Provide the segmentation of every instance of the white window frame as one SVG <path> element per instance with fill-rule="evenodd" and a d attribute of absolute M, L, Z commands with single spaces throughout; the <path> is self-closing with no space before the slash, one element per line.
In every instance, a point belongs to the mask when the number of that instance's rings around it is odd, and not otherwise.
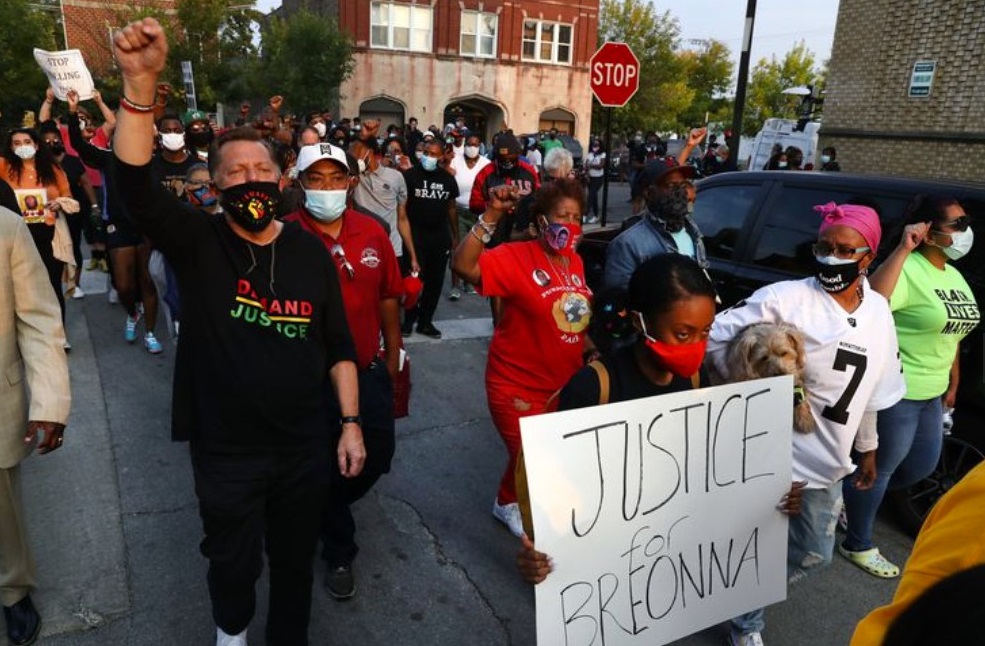
<path fill-rule="evenodd" d="M 498 13 L 469 10 L 463 10 L 461 16 L 460 49 L 460 55 L 464 57 L 487 58 L 496 58 L 497 54 L 498 26 Z M 492 36 L 492 52 L 488 54 L 482 53 L 481 42 L 483 38 L 489 38 L 480 34 L 481 19 L 489 15 L 495 19 L 495 26 Z M 466 51 L 463 42 L 465 36 L 473 36 L 475 45 L 474 51 Z"/>
<path fill-rule="evenodd" d="M 374 0 L 369 3 L 370 9 L 370 48 L 400 51 L 406 51 L 422 53 L 429 53 L 433 52 L 434 28 L 434 16 L 433 7 L 429 5 L 411 4 L 396 2 L 389 0 Z M 393 11 L 394 7 L 408 8 L 410 19 L 408 28 L 408 47 L 397 47 L 393 45 L 394 39 Z M 415 25 L 414 19 L 418 12 L 426 11 L 428 15 L 427 30 L 428 36 L 426 48 L 414 48 L 414 32 L 424 30 L 423 26 Z M 386 44 L 379 44 L 374 41 L 374 29 L 380 27 L 386 27 Z M 386 8 L 386 23 L 376 23 L 373 19 L 376 8 Z"/>
<path fill-rule="evenodd" d="M 574 54 L 574 24 L 544 20 L 526 18 L 521 33 L 521 60 L 529 62 L 563 65 L 571 65 Z M 553 38 L 550 60 L 539 57 L 542 46 L 541 35 L 544 26 L 552 26 Z M 558 52 L 561 45 L 559 38 L 561 27 L 569 27 L 570 41 L 564 44 L 568 47 L 568 61 L 558 61 Z M 531 41 L 525 37 L 526 23 L 532 23 L 536 25 L 535 39 Z M 524 51 L 524 44 L 534 42 L 534 57 L 528 57 Z"/>

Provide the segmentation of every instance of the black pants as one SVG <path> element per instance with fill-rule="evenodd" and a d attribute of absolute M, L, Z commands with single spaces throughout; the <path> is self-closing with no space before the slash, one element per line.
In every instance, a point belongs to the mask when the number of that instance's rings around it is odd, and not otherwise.
<path fill-rule="evenodd" d="M 46 269 L 50 281 L 60 306 L 63 323 L 65 319 L 65 303 L 62 288 L 62 279 L 65 263 L 55 258 L 52 246 L 55 227 L 42 223 L 27 225 Z"/>
<path fill-rule="evenodd" d="M 449 232 L 443 229 L 435 231 L 415 229 L 412 233 L 418 261 L 421 268 L 420 278 L 423 283 L 423 289 L 416 307 L 405 312 L 405 326 L 409 326 L 416 321 L 419 326 L 431 324 L 441 296 L 451 248 L 451 237 Z"/>
<path fill-rule="evenodd" d="M 393 388 L 389 375 L 383 362 L 375 361 L 369 368 L 359 372 L 360 411 L 362 418 L 362 428 L 367 457 L 362 472 L 355 478 L 343 478 L 334 462 L 328 466 L 331 475 L 328 502 L 322 527 L 323 556 L 330 568 L 351 564 L 358 552 L 358 546 L 355 541 L 355 525 L 350 506 L 363 497 L 383 474 L 389 472 L 395 448 L 395 434 L 393 412 Z"/>
<path fill-rule="evenodd" d="M 66 216 L 70 232 L 73 245 L 73 253 L 76 263 L 76 276 L 74 277 L 77 283 L 80 281 L 83 265 L 83 258 L 81 248 L 81 244 L 83 232 L 83 226 L 84 222 L 88 217 L 89 210 L 87 209 L 78 213 Z"/>
<path fill-rule="evenodd" d="M 600 212 L 599 207 L 599 190 L 602 188 L 604 177 L 589 177 L 588 192 L 588 210 L 595 215 L 598 216 Z"/>
<path fill-rule="evenodd" d="M 196 492 L 205 535 L 200 550 L 209 561 L 208 582 L 214 621 L 226 634 L 237 634 L 246 629 L 255 612 L 255 584 L 262 571 L 264 549 L 270 566 L 270 593 L 266 629 L 267 645 L 307 646 L 311 603 L 314 557 L 327 490 L 325 482 L 328 446 L 311 446 L 290 454 L 257 454 L 235 455 L 208 453 L 193 444 L 191 450 Z"/>

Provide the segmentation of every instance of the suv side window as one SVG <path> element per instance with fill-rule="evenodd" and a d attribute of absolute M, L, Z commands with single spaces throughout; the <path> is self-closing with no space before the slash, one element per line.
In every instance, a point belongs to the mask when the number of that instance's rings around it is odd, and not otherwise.
<path fill-rule="evenodd" d="M 699 191 L 692 216 L 702 233 L 705 246 L 709 257 L 724 260 L 732 260 L 738 238 L 750 214 L 753 204 L 763 189 L 762 185 L 725 185 Z"/>
<path fill-rule="evenodd" d="M 765 221 L 752 261 L 757 265 L 802 276 L 813 273 L 814 259 L 811 247 L 816 241 L 822 216 L 813 210 L 814 206 L 830 202 L 845 203 L 853 195 L 836 191 L 784 186 L 782 192 L 774 201 Z"/>

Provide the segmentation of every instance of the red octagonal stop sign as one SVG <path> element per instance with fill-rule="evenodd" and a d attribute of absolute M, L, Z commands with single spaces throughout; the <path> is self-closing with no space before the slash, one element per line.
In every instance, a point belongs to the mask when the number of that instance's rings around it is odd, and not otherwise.
<path fill-rule="evenodd" d="M 639 89 L 639 77 L 640 63 L 628 45 L 624 43 L 607 42 L 600 47 L 590 59 L 590 79 L 591 89 L 601 105 L 605 107 L 623 107 Z"/>

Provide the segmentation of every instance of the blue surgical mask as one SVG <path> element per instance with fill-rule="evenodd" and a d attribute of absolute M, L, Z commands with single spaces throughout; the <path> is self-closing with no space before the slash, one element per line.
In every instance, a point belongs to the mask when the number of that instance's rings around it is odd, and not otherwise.
<path fill-rule="evenodd" d="M 436 170 L 438 165 L 438 160 L 435 158 L 426 155 L 421 158 L 421 165 L 423 169 L 430 172 Z"/>
<path fill-rule="evenodd" d="M 305 189 L 305 206 L 307 210 L 313 217 L 321 222 L 330 223 L 335 221 L 343 214 L 346 207 L 347 191 L 343 189 L 339 190 L 317 190 Z"/>

